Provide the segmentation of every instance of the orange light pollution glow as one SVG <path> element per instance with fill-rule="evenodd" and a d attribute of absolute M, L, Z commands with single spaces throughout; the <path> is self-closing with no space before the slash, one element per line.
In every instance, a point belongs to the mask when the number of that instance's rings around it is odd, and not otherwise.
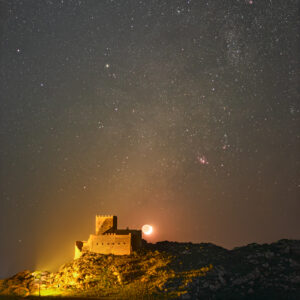
<path fill-rule="evenodd" d="M 142 232 L 147 235 L 148 235 L 152 234 L 153 230 L 153 227 L 150 225 L 146 225 L 148 224 L 142 226 Z"/>

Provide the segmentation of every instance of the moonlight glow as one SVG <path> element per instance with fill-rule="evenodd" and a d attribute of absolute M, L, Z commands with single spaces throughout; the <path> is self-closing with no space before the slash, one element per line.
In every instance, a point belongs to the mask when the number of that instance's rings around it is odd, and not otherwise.
<path fill-rule="evenodd" d="M 153 227 L 150 225 L 143 225 L 142 230 L 143 233 L 147 235 L 150 235 L 153 231 Z"/>

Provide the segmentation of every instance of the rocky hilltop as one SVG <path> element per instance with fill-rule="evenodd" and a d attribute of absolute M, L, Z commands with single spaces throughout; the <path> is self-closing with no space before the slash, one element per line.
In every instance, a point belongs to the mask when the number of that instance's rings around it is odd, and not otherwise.
<path fill-rule="evenodd" d="M 231 250 L 227 250 L 212 244 L 203 243 L 199 244 L 171 242 L 159 242 L 155 244 L 146 244 L 144 249 L 129 256 L 119 256 L 85 253 L 78 259 L 65 264 L 55 273 L 44 271 L 23 271 L 10 278 L 0 281 L 0 295 L 12 295 L 27 296 L 36 295 L 47 296 L 94 297 L 106 299 L 263 299 L 300 299 L 300 240 L 281 240 L 271 244 L 251 244 Z"/>

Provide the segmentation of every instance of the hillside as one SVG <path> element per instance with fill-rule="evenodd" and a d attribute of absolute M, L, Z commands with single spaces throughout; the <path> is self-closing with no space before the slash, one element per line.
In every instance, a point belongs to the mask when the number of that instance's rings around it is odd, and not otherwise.
<path fill-rule="evenodd" d="M 109 299 L 168 299 L 172 298 L 187 299 L 300 299 L 300 240 L 281 240 L 271 244 L 253 244 L 229 250 L 210 244 L 204 243 L 198 244 L 170 242 L 161 242 L 154 244 L 147 244 L 144 249 L 129 256 L 117 256 L 86 253 L 80 258 L 65 264 L 55 273 L 44 271 L 23 271 L 10 278 L 0 281 L 0 294 L 26 296 L 34 295 L 49 296 L 66 296 L 95 297 Z"/>

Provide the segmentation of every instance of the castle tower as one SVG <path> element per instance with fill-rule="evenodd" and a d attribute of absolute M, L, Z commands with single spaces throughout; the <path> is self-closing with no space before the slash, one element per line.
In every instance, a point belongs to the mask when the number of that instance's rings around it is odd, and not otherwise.
<path fill-rule="evenodd" d="M 112 233 L 116 232 L 117 228 L 117 216 L 109 215 L 111 216 L 103 215 L 97 215 L 96 218 L 96 235 L 100 235 L 106 233 Z"/>

